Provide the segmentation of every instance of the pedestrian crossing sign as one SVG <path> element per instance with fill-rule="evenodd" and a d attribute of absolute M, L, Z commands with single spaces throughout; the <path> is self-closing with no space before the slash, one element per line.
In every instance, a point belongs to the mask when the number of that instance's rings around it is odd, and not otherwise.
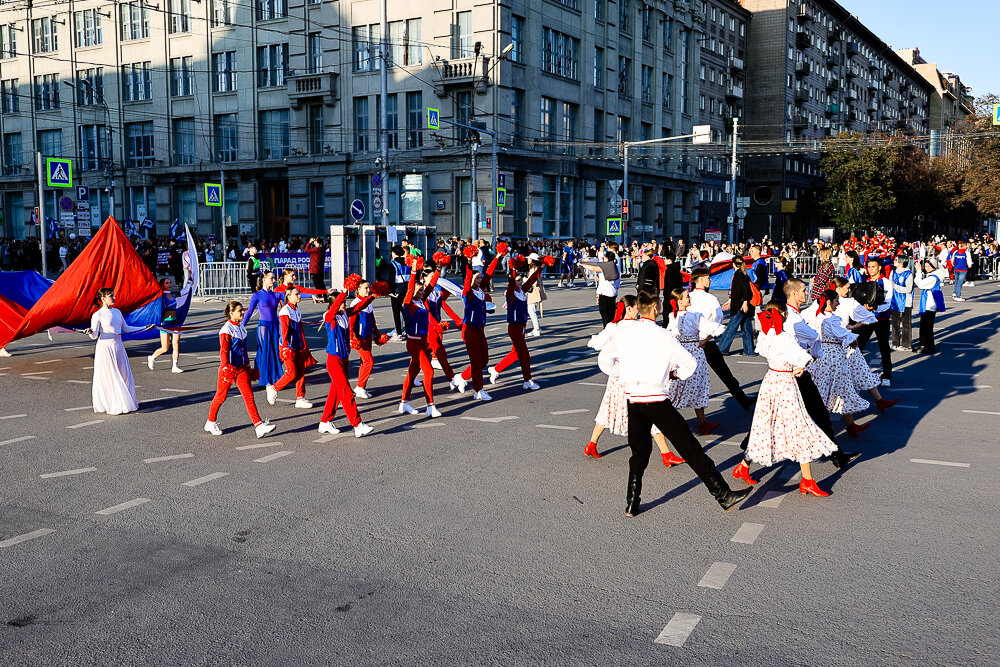
<path fill-rule="evenodd" d="M 620 235 L 622 232 L 622 222 L 621 218 L 607 218 L 607 236 Z"/>
<path fill-rule="evenodd" d="M 209 206 L 222 207 L 221 196 L 221 184 L 217 184 L 205 183 L 205 204 Z"/>
<path fill-rule="evenodd" d="M 58 158 L 46 158 L 46 165 L 47 185 L 51 187 L 72 187 L 72 181 L 71 160 Z"/>
<path fill-rule="evenodd" d="M 995 104 L 993 107 L 993 125 L 1000 126 L 1000 104 Z"/>
<path fill-rule="evenodd" d="M 440 128 L 440 124 L 439 109 L 435 108 L 427 108 L 427 123 L 428 129 L 439 130 Z"/>
<path fill-rule="evenodd" d="M 497 197 L 496 202 L 497 208 L 501 209 L 505 207 L 506 203 L 506 189 L 498 186 L 497 191 Z"/>

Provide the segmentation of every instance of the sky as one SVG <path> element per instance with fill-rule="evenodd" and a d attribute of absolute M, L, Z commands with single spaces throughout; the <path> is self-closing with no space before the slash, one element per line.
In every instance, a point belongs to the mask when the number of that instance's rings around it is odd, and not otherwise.
<path fill-rule="evenodd" d="M 895 49 L 918 47 L 924 61 L 936 63 L 940 71 L 957 73 L 965 85 L 971 86 L 976 97 L 989 93 L 1000 94 L 1000 71 L 993 52 L 997 43 L 996 32 L 1000 22 L 1000 4 L 993 0 L 953 0 L 947 3 L 936 0 L 838 0 L 839 4 L 858 17 L 864 25 Z"/>

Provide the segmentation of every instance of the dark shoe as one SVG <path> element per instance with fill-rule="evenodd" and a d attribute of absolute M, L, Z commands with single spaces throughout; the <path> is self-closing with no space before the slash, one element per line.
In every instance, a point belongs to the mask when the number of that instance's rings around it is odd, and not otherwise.
<path fill-rule="evenodd" d="M 730 510 L 750 495 L 753 491 L 754 487 L 749 487 L 740 491 L 732 491 L 721 475 L 717 470 L 711 479 L 704 481 L 707 487 L 723 509 L 726 511 Z"/>
<path fill-rule="evenodd" d="M 755 404 L 757 400 L 756 396 L 751 397 L 745 396 L 742 400 L 738 399 L 738 401 L 743 409 L 746 411 L 752 411 Z"/>
<path fill-rule="evenodd" d="M 862 452 L 849 453 L 838 450 L 830 455 L 830 459 L 836 468 L 843 469 L 851 463 L 861 456 Z"/>
<path fill-rule="evenodd" d="M 630 472 L 628 480 L 625 515 L 629 517 L 634 517 L 639 513 L 641 488 L 642 484 L 642 476 Z"/>

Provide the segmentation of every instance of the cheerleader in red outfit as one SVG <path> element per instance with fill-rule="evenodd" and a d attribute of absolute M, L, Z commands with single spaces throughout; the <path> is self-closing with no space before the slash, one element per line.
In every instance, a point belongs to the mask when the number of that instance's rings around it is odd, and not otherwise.
<path fill-rule="evenodd" d="M 330 306 L 324 318 L 324 327 L 327 337 L 327 355 L 326 364 L 331 383 L 328 395 L 318 428 L 320 433 L 335 434 L 341 432 L 332 423 L 339 403 L 343 405 L 344 411 L 358 438 L 371 433 L 374 428 L 362 422 L 348 378 L 348 370 L 350 351 L 351 319 L 369 307 L 374 298 L 367 294 L 354 302 L 351 307 L 345 309 L 344 305 L 347 295 L 347 291 L 328 297 Z"/>
<path fill-rule="evenodd" d="M 520 362 L 523 379 L 522 389 L 536 390 L 541 387 L 531 379 L 530 356 L 525 340 L 524 332 L 528 316 L 528 311 L 526 291 L 531 289 L 539 276 L 541 270 L 537 269 L 522 284 L 517 275 L 517 270 L 527 264 L 522 256 L 518 255 L 511 259 L 512 266 L 505 295 L 507 310 L 508 334 L 512 342 L 512 349 L 498 364 L 490 368 L 490 385 L 495 384 L 501 372 L 517 361 Z"/>
<path fill-rule="evenodd" d="M 471 364 L 462 372 L 462 379 L 472 380 L 476 400 L 488 401 L 493 399 L 483 388 L 483 369 L 487 366 L 489 358 L 488 348 L 485 332 L 487 295 L 482 288 L 483 276 L 473 271 L 471 267 L 467 267 L 463 290 L 465 305 L 462 333 Z M 506 251 L 506 244 L 497 244 L 497 254 L 486 271 L 487 280 L 491 278 L 498 262 Z"/>
<path fill-rule="evenodd" d="M 305 369 L 317 363 L 312 357 L 304 335 L 301 320 L 301 312 L 298 307 L 301 296 L 298 287 L 293 285 L 286 289 L 286 304 L 279 310 L 280 336 L 279 355 L 283 362 L 286 370 L 284 374 L 274 385 L 266 390 L 268 404 L 275 405 L 278 392 L 294 382 L 296 391 L 295 408 L 308 409 L 313 405 L 305 399 Z"/>
<path fill-rule="evenodd" d="M 220 332 L 220 365 L 218 376 L 217 392 L 210 406 L 208 418 L 204 427 L 205 431 L 215 436 L 223 433 L 216 420 L 220 408 L 225 401 L 232 383 L 236 384 L 243 398 L 248 413 L 255 428 L 256 437 L 260 438 L 274 430 L 276 426 L 266 421 L 262 421 L 258 413 L 250 384 L 252 372 L 246 346 L 246 329 L 242 326 L 243 306 L 239 302 L 231 301 L 226 307 L 224 313 L 227 319 Z"/>
<path fill-rule="evenodd" d="M 372 394 L 365 389 L 374 365 L 372 352 L 373 343 L 380 346 L 388 342 L 388 335 L 380 333 L 375 319 L 371 296 L 371 285 L 355 273 L 345 279 L 345 289 L 355 291 L 356 295 L 350 306 L 350 343 L 351 349 L 357 350 L 361 358 L 361 362 L 354 394 L 357 398 L 371 398 Z M 361 307 L 362 302 L 368 303 Z"/>
<path fill-rule="evenodd" d="M 440 369 L 449 380 L 451 389 L 456 389 L 464 395 L 468 383 L 461 376 L 455 373 L 450 365 L 443 342 L 443 332 L 454 326 L 461 327 L 462 323 L 460 318 L 445 302 L 448 293 L 435 284 L 440 272 L 425 269 L 423 278 L 424 284 L 424 300 L 429 312 L 428 343 L 432 355 L 431 362 L 432 368 Z M 443 320 L 442 312 L 450 317 L 451 321 Z"/>
<path fill-rule="evenodd" d="M 401 401 L 398 410 L 399 414 L 415 414 L 419 412 L 410 405 L 409 398 L 417 373 L 421 372 L 423 376 L 423 389 L 427 400 L 426 413 L 430 418 L 440 417 L 441 413 L 433 406 L 433 369 L 430 363 L 430 348 L 428 344 L 428 334 L 430 323 L 428 308 L 423 299 L 426 289 L 424 285 L 416 286 L 416 278 L 423 268 L 423 259 L 417 256 L 413 261 L 403 305 L 406 310 L 406 346 L 411 359 L 403 386 Z M 439 275 L 436 270 L 431 279 L 431 290 Z"/>

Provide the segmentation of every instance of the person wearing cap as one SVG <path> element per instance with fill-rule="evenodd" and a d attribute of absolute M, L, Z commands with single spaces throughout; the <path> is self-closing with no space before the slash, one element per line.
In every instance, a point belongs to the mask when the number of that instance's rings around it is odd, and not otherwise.
<path fill-rule="evenodd" d="M 545 290 L 542 284 L 543 272 L 544 268 L 539 255 L 533 252 L 528 257 L 528 268 L 529 272 L 538 272 L 538 276 L 535 282 L 527 292 L 527 302 L 528 314 L 533 326 L 533 330 L 528 335 L 532 337 L 539 337 L 541 334 L 539 322 L 539 316 L 542 310 L 542 303 L 546 298 Z"/>

